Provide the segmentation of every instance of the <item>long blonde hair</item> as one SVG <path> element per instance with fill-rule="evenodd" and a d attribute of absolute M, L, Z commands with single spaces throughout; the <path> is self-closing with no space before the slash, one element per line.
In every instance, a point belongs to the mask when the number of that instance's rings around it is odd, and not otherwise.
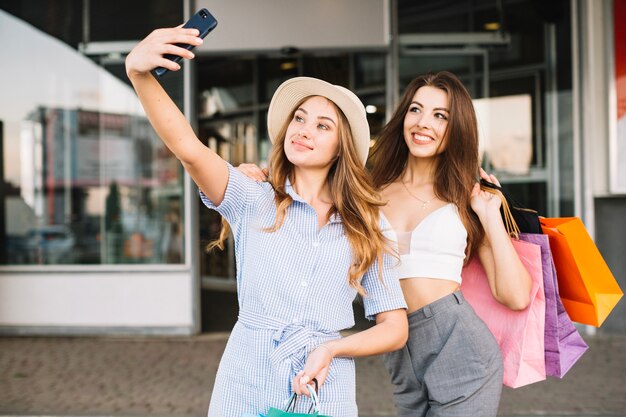
<path fill-rule="evenodd" d="M 388 242 L 382 233 L 379 222 L 379 209 L 384 203 L 372 183 L 357 154 L 349 124 L 341 109 L 328 99 L 338 115 L 339 153 L 331 167 L 327 177 L 332 201 L 332 206 L 328 213 L 328 218 L 334 214 L 339 215 L 353 253 L 353 257 L 348 274 L 349 284 L 362 295 L 366 294 L 360 282 L 361 278 L 374 262 L 378 260 L 378 273 L 381 278 L 383 262 L 382 257 L 385 252 L 391 252 Z M 295 112 L 310 96 L 300 101 L 294 108 L 275 138 L 269 159 L 270 183 L 275 191 L 276 217 L 275 223 L 264 231 L 275 232 L 283 225 L 287 209 L 293 201 L 286 191 L 285 187 L 287 178 L 294 184 L 294 165 L 288 160 L 284 150 L 284 142 L 288 126 Z M 225 240 L 229 232 L 224 218 L 220 238 L 208 245 L 209 249 L 216 247 L 223 249 Z"/>

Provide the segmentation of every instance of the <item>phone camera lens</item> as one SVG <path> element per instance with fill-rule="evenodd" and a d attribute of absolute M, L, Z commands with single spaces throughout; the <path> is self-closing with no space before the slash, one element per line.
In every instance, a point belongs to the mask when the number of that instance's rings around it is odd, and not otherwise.
<path fill-rule="evenodd" d="M 203 11 L 201 11 L 200 14 L 201 17 L 205 19 L 207 18 L 207 14 Z"/>

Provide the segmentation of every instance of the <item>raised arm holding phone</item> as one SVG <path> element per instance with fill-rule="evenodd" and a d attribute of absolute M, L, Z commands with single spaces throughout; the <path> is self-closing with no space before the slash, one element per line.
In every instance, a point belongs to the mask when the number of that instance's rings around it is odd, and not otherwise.
<path fill-rule="evenodd" d="M 351 91 L 318 79 L 302 77 L 287 80 L 275 92 L 268 111 L 268 128 L 273 145 L 270 159 L 271 177 L 267 183 L 258 183 L 244 176 L 201 142 L 184 116 L 151 73 L 157 67 L 176 72 L 181 66 L 164 55 L 193 59 L 193 52 L 176 44 L 201 45 L 198 29 L 179 27 L 155 30 L 135 47 L 126 59 L 126 70 L 150 121 L 159 136 L 180 161 L 201 190 L 201 197 L 206 206 L 219 212 L 229 223 L 235 240 L 239 317 L 230 337 L 218 370 L 208 413 L 209 417 L 240 416 L 245 413 L 265 414 L 270 407 L 281 408 L 293 392 L 308 395 L 307 385 L 317 379 L 322 412 L 335 417 L 356 417 L 354 357 L 393 351 L 403 346 L 407 337 L 406 307 L 382 230 L 385 226 L 379 215 L 380 200 L 365 172 L 364 165 L 369 149 L 369 129 L 363 104 Z M 377 323 L 368 329 L 343 338 L 338 332 L 354 325 L 352 303 L 358 292 L 363 295 L 366 315 Z M 309 401 L 299 400 L 296 409 L 303 412 L 309 408 Z"/>

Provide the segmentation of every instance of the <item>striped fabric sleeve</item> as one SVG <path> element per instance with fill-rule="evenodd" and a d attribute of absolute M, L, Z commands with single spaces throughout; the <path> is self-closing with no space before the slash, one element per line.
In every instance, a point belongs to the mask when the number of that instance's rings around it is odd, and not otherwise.
<path fill-rule="evenodd" d="M 200 190 L 199 192 L 201 200 L 208 208 L 215 210 L 225 218 L 232 227 L 241 219 L 245 212 L 247 206 L 262 190 L 261 186 L 253 180 L 241 173 L 234 167 L 229 162 L 225 161 L 229 173 L 229 177 L 223 201 L 217 206 Z"/>
<path fill-rule="evenodd" d="M 398 309 L 406 309 L 407 307 L 400 285 L 398 277 L 398 272 L 396 267 L 397 261 L 393 256 L 386 254 L 383 257 L 383 264 L 382 273 L 379 277 L 378 261 L 375 262 L 368 270 L 364 276 L 361 283 L 367 293 L 363 300 L 365 315 L 368 320 L 375 320 L 376 314 L 387 311 Z"/>

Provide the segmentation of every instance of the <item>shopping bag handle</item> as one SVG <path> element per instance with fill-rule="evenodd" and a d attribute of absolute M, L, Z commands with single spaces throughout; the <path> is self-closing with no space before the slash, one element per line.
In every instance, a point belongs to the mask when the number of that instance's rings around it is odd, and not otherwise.
<path fill-rule="evenodd" d="M 319 413 L 320 412 L 320 408 L 318 394 L 317 395 L 318 389 L 318 382 L 316 378 L 312 378 L 315 386 L 314 388 L 309 384 L 307 384 L 307 388 L 311 396 L 312 402 L 308 412 L 310 413 L 312 411 Z"/>
<path fill-rule="evenodd" d="M 307 413 L 311 413 L 311 411 L 318 413 L 320 412 L 319 398 L 317 393 L 318 389 L 318 382 L 316 378 L 313 377 L 314 387 L 307 383 L 307 388 L 311 397 L 312 403 Z M 284 411 L 290 412 L 294 412 L 296 407 L 297 399 L 297 394 L 294 392 L 290 398 L 288 403 Z"/>
<path fill-rule="evenodd" d="M 505 225 L 506 230 L 509 235 L 517 240 L 519 240 L 520 229 L 515 221 L 508 202 L 502 191 L 501 187 L 495 184 L 485 180 L 481 178 L 480 182 L 480 186 L 481 190 L 488 192 L 499 197 L 501 201 L 501 205 L 503 213 L 503 217 Z"/>

